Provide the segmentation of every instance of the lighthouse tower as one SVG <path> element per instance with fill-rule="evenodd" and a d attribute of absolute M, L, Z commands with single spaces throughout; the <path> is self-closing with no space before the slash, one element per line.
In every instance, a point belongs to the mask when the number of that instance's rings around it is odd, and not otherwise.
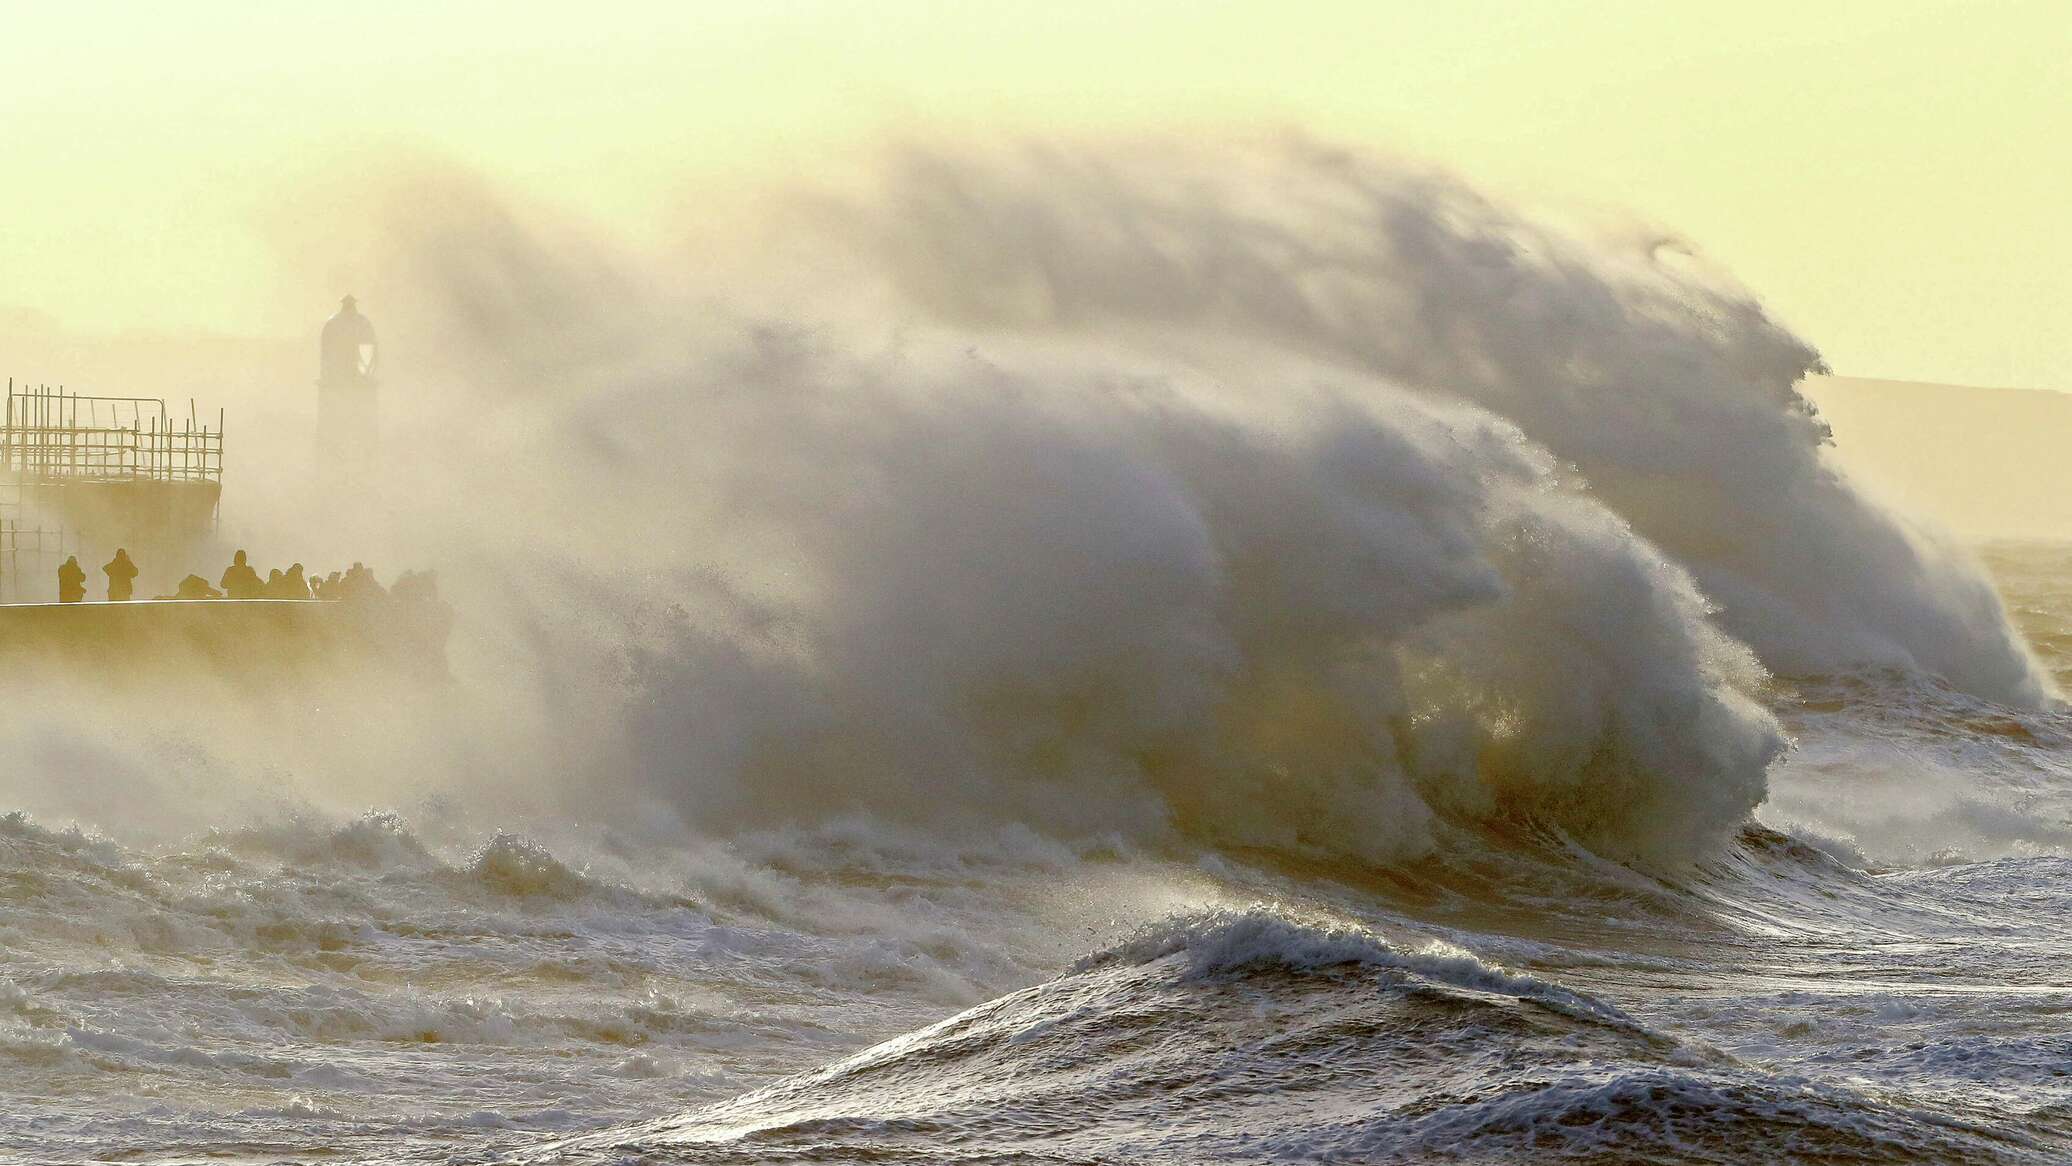
<path fill-rule="evenodd" d="M 348 295 L 342 298 L 339 309 L 325 324 L 321 334 L 317 433 L 319 462 L 327 476 L 342 485 L 364 480 L 373 468 L 378 442 L 378 347 L 372 323 L 357 310 L 355 297 Z"/>

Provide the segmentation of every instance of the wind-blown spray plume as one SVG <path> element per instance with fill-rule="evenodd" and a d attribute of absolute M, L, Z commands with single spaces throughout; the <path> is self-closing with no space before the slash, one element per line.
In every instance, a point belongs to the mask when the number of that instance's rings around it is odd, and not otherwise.
<path fill-rule="evenodd" d="M 1359 369 L 1424 393 L 1467 399 L 1507 419 L 1587 478 L 1591 491 L 1693 572 L 1729 628 L 1776 670 L 1797 675 L 1883 665 L 1935 675 L 1979 696 L 2033 706 L 2046 689 L 1984 577 L 1968 559 L 1910 534 L 1842 479 L 1822 455 L 1827 432 L 1794 384 L 1821 365 L 1813 348 L 1769 319 L 1755 299 L 1722 277 L 1673 260 L 1679 252 L 1656 235 L 1590 242 L 1570 238 L 1500 207 L 1450 178 L 1327 150 L 1298 147 L 1236 154 L 1194 151 L 1028 153 L 1003 162 L 914 154 L 898 169 L 881 229 L 887 266 L 916 300 L 975 327 L 1106 333 L 1147 328 L 1245 340 Z"/>
<path fill-rule="evenodd" d="M 693 240 L 681 262 L 629 256 L 566 225 L 542 227 L 475 182 L 417 181 L 359 292 L 383 323 L 388 466 L 351 499 L 252 473 L 226 485 L 225 509 L 310 561 L 434 564 L 456 613 L 449 684 L 319 668 L 305 683 L 214 683 L 183 657 L 160 686 L 108 670 L 13 676 L 0 742 L 0 856 L 0 1051 L 5 1149 L 99 1160 L 224 1147 L 378 1145 L 544 1162 L 926 1154 L 950 1135 L 971 1156 L 1051 1160 L 1362 1159 L 2044 1161 L 2060 1147 L 2062 1037 L 2048 1013 L 2062 858 L 1871 874 L 1857 870 L 1955 818 L 2010 850 L 2062 842 L 2064 721 L 2011 632 L 1978 571 L 1868 504 L 1826 466 L 1823 428 L 1793 388 L 1817 357 L 1728 282 L 1654 242 L 1552 229 L 1431 173 L 1291 145 L 902 154 L 871 188 L 771 197 L 769 248 Z M 1892 816 L 1926 763 L 1965 788 L 1948 809 L 1852 833 L 1852 818 Z M 1749 821 L 1774 779 L 1777 816 L 1813 822 L 1817 847 Z M 2045 614 L 2062 611 L 2063 552 L 2038 559 Z M 1788 763 L 1778 710 L 1808 742 Z M 138 1081 L 167 1103 L 136 1123 Z M 35 1106 L 77 1098 L 56 1125 Z"/>
<path fill-rule="evenodd" d="M 666 593 L 679 611 L 618 643 L 635 685 L 624 768 L 712 827 L 837 809 L 1022 818 L 1054 830 L 1108 829 L 1396 860 L 1431 848 L 1435 821 L 1538 820 L 1617 854 L 1679 854 L 1726 833 L 1757 802 L 1782 738 L 1753 700 L 1762 667 L 1713 622 L 1703 586 L 1731 598 L 1725 621 L 1792 671 L 1903 663 L 2025 696 L 2037 685 L 1977 578 L 1935 563 L 1820 463 L 1821 430 L 1790 387 L 1817 359 L 1739 294 L 1638 252 L 1595 249 L 1519 219 L 1444 178 L 1301 150 L 1230 153 L 1035 153 L 1008 161 L 910 156 L 878 200 L 820 202 L 799 218 L 823 280 L 809 291 L 738 288 L 756 312 L 712 315 L 713 290 L 567 256 L 494 213 L 457 216 L 422 238 L 468 366 L 551 368 L 562 392 L 527 386 L 507 465 L 550 464 L 524 441 L 540 416 L 584 434 L 599 455 L 570 469 L 577 496 L 613 498 L 606 541 L 571 556 L 630 555 L 640 578 L 585 582 L 623 611 Z M 1813 595 L 1853 613 L 1817 640 L 1802 634 Z M 517 570 L 535 613 L 567 602 Z M 525 498 L 528 486 L 499 478 L 470 495 Z M 590 621 L 556 661 L 597 650 Z M 499 371 L 473 388 L 512 407 Z"/>
<path fill-rule="evenodd" d="M 463 696 L 347 756 L 416 790 L 501 781 L 606 817 L 660 801 L 711 831 L 854 812 L 942 824 L 1020 820 L 1041 829 L 1397 862 L 1427 853 L 1455 829 L 1553 828 L 1618 857 L 1674 859 L 1726 837 L 1760 800 L 1784 738 L 1757 700 L 1766 664 L 1791 674 L 1910 667 L 2003 700 L 2038 700 L 2043 687 L 1981 578 L 1867 504 L 1821 460 L 1822 427 L 1791 386 L 1818 359 L 1726 282 L 1646 247 L 1594 243 L 1538 225 L 1430 172 L 1296 146 L 1265 149 L 1046 149 L 1004 157 L 905 153 L 874 194 L 776 199 L 785 245 L 745 274 L 666 271 L 561 230 L 537 231 L 472 183 L 416 186 L 372 297 L 392 304 L 392 355 L 420 370 L 410 403 L 421 419 L 464 418 L 475 455 L 459 462 L 394 440 L 393 557 L 441 560 L 464 620 L 454 647 Z"/>

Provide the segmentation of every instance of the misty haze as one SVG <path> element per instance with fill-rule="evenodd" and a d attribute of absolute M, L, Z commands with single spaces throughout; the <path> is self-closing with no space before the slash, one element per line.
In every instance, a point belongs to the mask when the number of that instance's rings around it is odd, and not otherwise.
<path fill-rule="evenodd" d="M 2072 1148 L 2072 488 L 2072 341 L 2066 336 L 2060 72 L 2072 30 L 2052 6 L 1442 8 L 1402 5 L 607 5 L 580 14 L 222 3 L 15 13 L 0 76 L 0 490 L 0 1163 L 2061 1163 Z"/>

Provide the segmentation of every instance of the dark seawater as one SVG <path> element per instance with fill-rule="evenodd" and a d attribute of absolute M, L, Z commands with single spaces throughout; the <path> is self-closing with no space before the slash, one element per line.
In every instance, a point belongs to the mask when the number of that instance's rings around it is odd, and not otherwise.
<path fill-rule="evenodd" d="M 1116 839 L 1061 844 L 1007 822 L 957 839 L 870 822 L 700 841 L 587 829 L 503 835 L 453 804 L 334 822 L 286 815 L 147 846 L 83 824 L 0 819 L 0 1159 L 12 1161 L 940 1162 L 2055 1163 L 2072 1156 L 2072 715 L 2002 708 L 1916 678 L 1869 675 L 1777 682 L 1771 700 L 1799 740 L 1758 816 L 1718 858 L 1655 872 L 1606 861 L 1545 828 L 1462 830 L 1435 857 L 1394 868 L 1232 849 L 1152 853 Z M 2072 548 L 2009 545 L 1988 555 L 2015 617 L 2052 672 L 2072 670 Z"/>

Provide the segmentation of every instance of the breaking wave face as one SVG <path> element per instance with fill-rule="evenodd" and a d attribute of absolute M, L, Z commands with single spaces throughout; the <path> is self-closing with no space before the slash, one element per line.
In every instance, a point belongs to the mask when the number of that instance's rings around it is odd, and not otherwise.
<path fill-rule="evenodd" d="M 464 581 L 480 657 L 534 681 L 540 705 L 502 720 L 601 727 L 545 750 L 586 807 L 633 790 L 716 832 L 853 811 L 928 822 L 1019 820 L 1046 832 L 1119 834 L 1385 863 L 1424 856 L 1459 831 L 1553 831 L 1621 860 L 1679 860 L 1725 839 L 1759 801 L 1786 738 L 1757 699 L 1767 676 L 1899 668 L 2005 703 L 2036 705 L 2047 688 L 1975 566 L 1874 508 L 1824 460 L 1825 429 L 1794 387 L 1818 356 L 1733 285 L 1655 237 L 1557 229 L 1505 208 L 1443 175 L 1300 145 L 1254 148 L 1049 148 L 1002 156 L 908 153 L 873 191 L 788 200 L 781 246 L 755 282 L 609 265 L 602 249 L 533 231 L 477 193 L 417 193 L 396 271 L 438 298 L 412 307 L 451 368 L 438 400 L 461 411 L 493 403 L 489 453 L 459 477 L 411 480 L 399 492 L 407 525 L 492 568 Z M 465 526 L 411 499 L 470 499 Z M 811 279 L 768 276 L 806 255 Z"/>

